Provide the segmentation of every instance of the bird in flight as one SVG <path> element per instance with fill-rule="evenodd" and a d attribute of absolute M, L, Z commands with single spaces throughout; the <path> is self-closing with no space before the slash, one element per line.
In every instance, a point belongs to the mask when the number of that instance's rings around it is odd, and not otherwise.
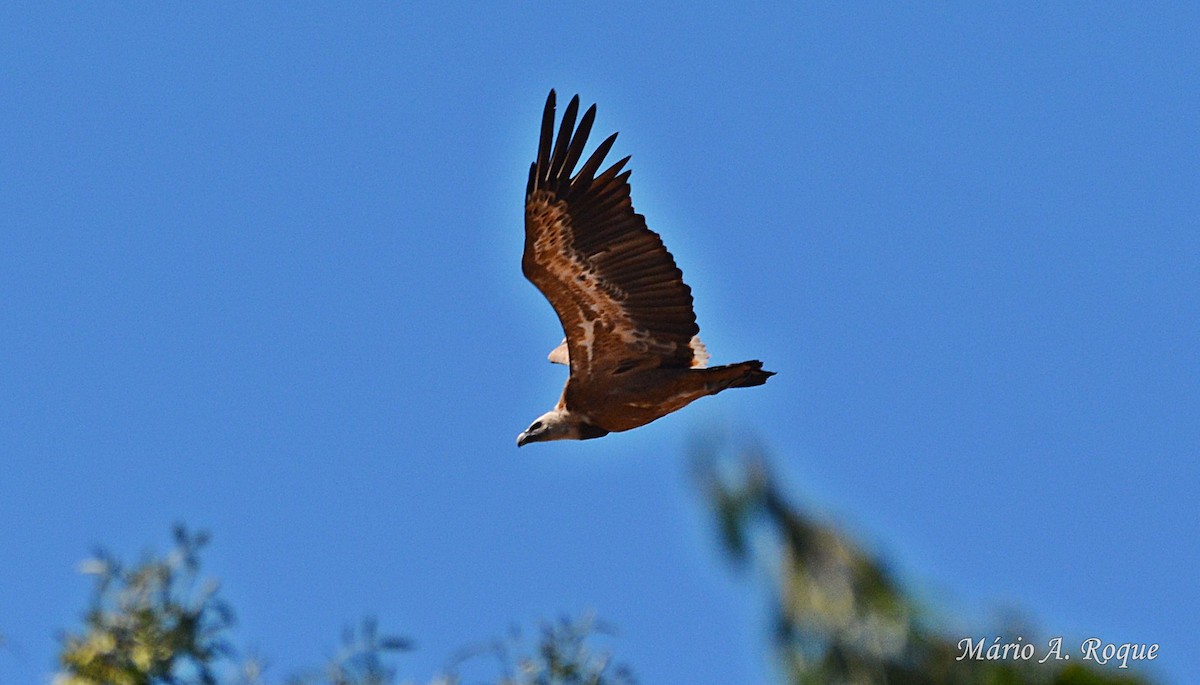
<path fill-rule="evenodd" d="M 607 137 L 575 173 L 594 121 L 596 108 L 593 104 L 576 124 L 580 97 L 571 98 L 555 137 L 556 95 L 551 89 L 545 105 L 536 160 L 531 165 L 526 193 L 523 273 L 550 302 L 561 322 L 566 339 L 549 354 L 549 361 L 569 365 L 569 379 L 555 408 L 539 417 L 517 437 L 517 445 L 562 439 L 585 440 L 639 427 L 680 409 L 696 399 L 732 388 L 762 385 L 772 374 L 757 360 L 706 368 L 709 355 L 699 338 L 691 291 L 659 235 L 650 230 L 631 204 L 627 156 L 596 175 L 618 134 Z"/>

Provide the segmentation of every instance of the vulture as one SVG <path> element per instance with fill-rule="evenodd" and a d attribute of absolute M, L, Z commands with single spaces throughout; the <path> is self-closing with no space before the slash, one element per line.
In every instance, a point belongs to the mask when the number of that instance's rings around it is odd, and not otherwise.
<path fill-rule="evenodd" d="M 599 171 L 618 134 L 607 137 L 576 171 L 596 116 L 594 104 L 578 120 L 579 96 L 570 99 L 555 136 L 556 94 L 551 90 L 545 103 L 537 155 L 530 168 L 525 198 L 525 239 L 521 271 L 553 305 L 566 339 L 549 354 L 549 361 L 569 365 L 569 377 L 556 407 L 539 417 L 517 437 L 517 445 L 554 440 L 583 440 L 640 427 L 686 406 L 696 399 L 732 388 L 759 386 L 772 375 L 758 359 L 708 368 L 709 355 L 699 338 L 691 291 L 659 235 L 648 228 L 644 217 L 633 210 L 626 157 Z"/>

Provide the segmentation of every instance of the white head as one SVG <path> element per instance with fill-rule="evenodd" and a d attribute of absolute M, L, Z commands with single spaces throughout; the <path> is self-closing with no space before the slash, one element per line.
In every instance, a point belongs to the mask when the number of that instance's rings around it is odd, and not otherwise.
<path fill-rule="evenodd" d="M 609 432 L 590 423 L 564 409 L 555 409 L 540 416 L 523 432 L 517 437 L 517 447 L 523 446 L 528 443 L 557 440 L 583 440 L 601 437 Z"/>

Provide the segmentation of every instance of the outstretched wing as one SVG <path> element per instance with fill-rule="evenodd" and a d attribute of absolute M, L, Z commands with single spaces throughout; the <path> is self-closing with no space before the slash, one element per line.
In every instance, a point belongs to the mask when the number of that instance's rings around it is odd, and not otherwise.
<path fill-rule="evenodd" d="M 690 289 L 659 236 L 647 227 L 643 216 L 633 211 L 627 171 L 622 171 L 628 156 L 596 175 L 617 134 L 605 139 L 575 174 L 596 114 L 594 104 L 574 127 L 580 103 L 577 95 L 570 101 L 554 139 L 555 94 L 552 89 L 545 105 L 537 160 L 531 165 L 526 198 L 526 239 L 522 263 L 523 273 L 548 299 L 558 315 L 565 333 L 572 378 L 657 366 L 689 368 L 698 352 L 689 344 L 698 332 Z"/>

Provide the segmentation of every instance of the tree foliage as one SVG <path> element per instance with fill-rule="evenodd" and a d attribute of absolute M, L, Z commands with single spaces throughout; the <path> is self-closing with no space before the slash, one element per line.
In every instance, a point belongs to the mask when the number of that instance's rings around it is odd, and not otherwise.
<path fill-rule="evenodd" d="M 200 579 L 200 552 L 210 539 L 206 532 L 192 533 L 182 526 L 174 527 L 174 548 L 164 556 L 148 555 L 136 565 L 129 568 L 108 552 L 100 551 L 82 565 L 83 572 L 95 577 L 94 592 L 80 630 L 64 634 L 55 685 L 269 685 L 257 659 L 240 661 L 227 636 L 235 621 L 232 610 L 218 595 L 218 582 Z M 485 651 L 496 655 L 500 673 L 489 679 L 499 685 L 634 685 L 628 668 L 614 663 L 609 654 L 591 648 L 589 638 L 598 630 L 592 618 L 545 623 L 532 647 L 517 638 L 494 642 Z M 310 673 L 288 676 L 286 685 L 393 685 L 400 681 L 390 657 L 413 648 L 408 639 L 380 633 L 376 619 L 368 617 L 357 627 L 344 630 L 340 649 L 321 667 Z M 461 685 L 462 681 L 455 668 L 436 677 L 431 685 Z"/>
<path fill-rule="evenodd" d="M 1013 659 L 999 660 L 960 659 L 959 637 L 948 637 L 935 628 L 937 621 L 904 590 L 884 563 L 861 550 L 849 537 L 788 501 L 762 455 L 753 448 L 732 459 L 722 458 L 713 445 L 697 449 L 696 478 L 715 517 L 723 548 L 737 567 L 754 569 L 770 580 L 771 644 L 787 683 L 795 685 L 823 685 L 831 683 L 888 683 L 892 685 L 1134 685 L 1147 682 L 1135 676 L 1084 667 L 1078 663 Z M 1006 629 L 995 634 L 1005 640 L 1027 639 L 1031 631 Z"/>
<path fill-rule="evenodd" d="M 790 685 L 881 683 L 900 685 L 1138 685 L 1147 681 L 1108 669 L 1087 668 L 1077 662 L 962 659 L 958 639 L 938 631 L 937 623 L 878 559 L 863 551 L 851 538 L 788 501 L 762 456 L 752 451 L 733 459 L 720 459 L 717 449 L 705 448 L 696 461 L 697 482 L 717 522 L 721 545 L 735 565 L 769 581 L 770 643 L 783 680 Z M 255 660 L 240 660 L 228 637 L 234 614 L 218 594 L 218 583 L 200 578 L 200 554 L 209 536 L 176 526 L 173 550 L 162 556 L 150 555 L 131 568 L 104 551 L 85 563 L 83 571 L 95 577 L 94 592 L 80 630 L 64 634 L 56 685 L 269 685 Z M 592 618 L 545 623 L 532 645 L 516 636 L 467 652 L 431 685 L 463 685 L 462 665 L 487 654 L 496 657 L 486 681 L 502 685 L 632 685 L 631 671 L 594 646 L 592 636 L 606 631 Z M 399 681 L 393 657 L 413 647 L 407 639 L 380 633 L 376 621 L 369 618 L 343 634 L 341 648 L 321 668 L 286 680 L 287 685 L 393 685 Z M 1031 632 L 1024 629 L 996 632 L 1009 640 Z"/>
<path fill-rule="evenodd" d="M 60 660 L 62 669 L 55 681 L 57 685 L 214 685 L 217 681 L 216 668 L 230 649 L 223 636 L 234 620 L 227 604 L 216 598 L 216 582 L 199 583 L 199 551 L 208 543 L 208 535 L 177 526 L 174 530 L 175 549 L 163 557 L 152 557 L 129 569 L 104 550 L 83 564 L 83 570 L 97 579 L 82 632 L 65 634 Z"/>

